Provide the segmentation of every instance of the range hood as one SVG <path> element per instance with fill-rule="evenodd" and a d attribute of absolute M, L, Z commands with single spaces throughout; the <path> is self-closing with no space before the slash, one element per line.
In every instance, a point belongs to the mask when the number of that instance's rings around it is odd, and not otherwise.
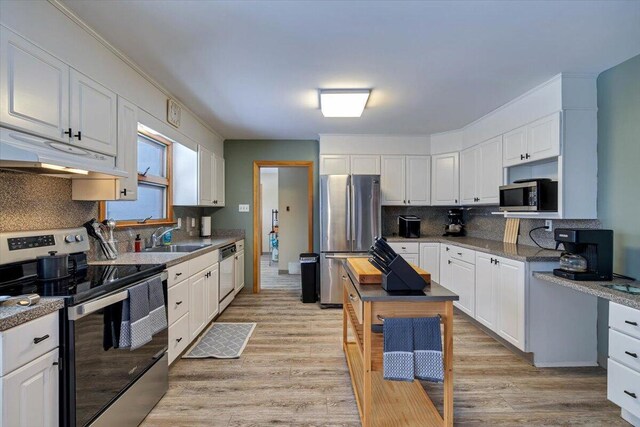
<path fill-rule="evenodd" d="M 8 128 L 0 127 L 0 168 L 26 172 L 74 178 L 116 178 L 129 176 L 126 171 L 118 169 L 114 157 L 90 151 L 74 145 L 46 139 Z"/>

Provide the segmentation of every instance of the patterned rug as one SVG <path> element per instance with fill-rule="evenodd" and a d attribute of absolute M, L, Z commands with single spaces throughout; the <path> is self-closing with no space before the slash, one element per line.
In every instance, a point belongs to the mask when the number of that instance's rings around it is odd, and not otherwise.
<path fill-rule="evenodd" d="M 246 346 L 256 326 L 256 323 L 213 323 L 211 327 L 204 333 L 196 344 L 182 358 L 214 358 L 225 359 L 238 358 L 241 354 Z"/>

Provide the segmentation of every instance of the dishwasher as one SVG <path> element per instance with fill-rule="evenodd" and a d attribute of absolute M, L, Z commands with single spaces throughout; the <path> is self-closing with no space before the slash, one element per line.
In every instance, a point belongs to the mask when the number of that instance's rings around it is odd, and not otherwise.
<path fill-rule="evenodd" d="M 219 292 L 220 314 L 230 304 L 234 297 L 235 281 L 235 261 L 236 245 L 235 243 L 222 247 L 219 251 L 219 268 L 220 272 L 219 283 Z"/>

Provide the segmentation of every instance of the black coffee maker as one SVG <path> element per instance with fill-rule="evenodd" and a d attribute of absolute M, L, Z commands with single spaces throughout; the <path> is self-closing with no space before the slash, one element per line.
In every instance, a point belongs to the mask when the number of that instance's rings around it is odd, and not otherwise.
<path fill-rule="evenodd" d="M 598 229 L 569 229 L 559 228 L 554 230 L 554 235 L 556 242 L 556 250 L 562 243 L 565 250 L 561 255 L 560 268 L 553 270 L 554 275 L 572 280 L 583 281 L 612 281 L 613 257 L 613 231 Z"/>
<path fill-rule="evenodd" d="M 442 236 L 464 236 L 465 232 L 463 218 L 463 209 L 450 209 L 448 212 L 448 216 L 449 222 L 445 226 L 445 232 Z"/>

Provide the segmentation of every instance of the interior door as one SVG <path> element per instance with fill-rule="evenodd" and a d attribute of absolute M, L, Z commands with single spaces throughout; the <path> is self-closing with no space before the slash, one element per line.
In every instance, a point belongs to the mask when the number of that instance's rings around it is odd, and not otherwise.
<path fill-rule="evenodd" d="M 349 219 L 351 215 L 350 208 L 350 175 L 321 175 L 320 180 L 320 205 L 321 227 L 321 238 L 320 247 L 322 252 L 347 252 L 351 250 L 351 224 Z"/>
<path fill-rule="evenodd" d="M 408 205 L 424 206 L 430 204 L 431 200 L 431 187 L 430 183 L 431 177 L 431 160 L 430 156 L 406 156 L 406 199 Z"/>
<path fill-rule="evenodd" d="M 71 127 L 73 131 L 73 143 L 82 147 L 109 155 L 115 156 L 117 151 L 117 98 L 116 94 L 93 80 L 75 70 L 71 69 L 70 76 L 70 107 Z"/>
<path fill-rule="evenodd" d="M 0 30 L 0 120 L 4 123 L 38 134 L 44 137 L 69 143 L 69 136 L 63 133 L 69 129 L 69 66 L 12 32 L 3 27 Z"/>
<path fill-rule="evenodd" d="M 380 177 L 376 175 L 359 175 L 351 177 L 351 196 L 352 224 L 351 228 L 352 248 L 353 252 L 366 252 L 373 245 L 375 237 L 382 235 L 381 233 Z"/>

